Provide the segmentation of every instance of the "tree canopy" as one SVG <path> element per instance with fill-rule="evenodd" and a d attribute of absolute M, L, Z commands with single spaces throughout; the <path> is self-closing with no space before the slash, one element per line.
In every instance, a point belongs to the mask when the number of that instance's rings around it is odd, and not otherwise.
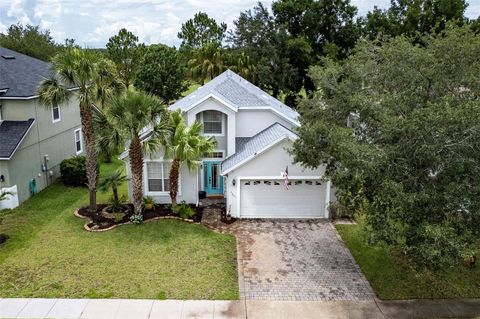
<path fill-rule="evenodd" d="M 466 0 L 391 0 L 391 5 L 388 9 L 382 10 L 376 7 L 366 15 L 364 29 L 365 34 L 373 38 L 382 35 L 394 36 L 403 35 L 415 37 L 432 32 L 437 33 L 441 31 L 445 28 L 447 22 L 454 21 L 462 26 L 468 19 L 463 15 L 468 5 Z"/>
<path fill-rule="evenodd" d="M 188 20 L 182 24 L 181 29 L 177 36 L 182 40 L 181 46 L 193 49 L 200 48 L 209 43 L 221 43 L 225 35 L 227 25 L 223 23 L 218 24 L 214 19 L 209 17 L 205 12 L 197 12 L 193 18 Z"/>
<path fill-rule="evenodd" d="M 181 58 L 180 53 L 174 48 L 169 47 L 165 45 L 151 45 L 146 52 L 140 64 L 135 83 L 135 87 L 139 88 L 147 92 L 155 95 L 166 101 L 171 101 L 181 96 L 187 87 L 186 78 L 186 70 Z"/>
<path fill-rule="evenodd" d="M 0 46 L 13 50 L 44 61 L 48 61 L 57 53 L 62 49 L 62 46 L 54 42 L 49 30 L 42 30 L 37 26 L 28 25 L 24 26 L 21 23 L 10 25 L 5 34 L 0 33 Z"/>
<path fill-rule="evenodd" d="M 124 28 L 122 28 L 117 35 L 110 37 L 106 45 L 108 58 L 114 62 L 117 68 L 120 78 L 127 89 L 131 83 L 133 83 L 137 69 L 145 51 L 145 45 L 138 43 L 138 37 L 131 32 Z"/>
<path fill-rule="evenodd" d="M 400 249 L 422 265 L 430 267 L 457 263 L 464 257 L 474 253 L 480 230 L 480 135 L 479 81 L 480 63 L 480 37 L 467 28 L 449 28 L 437 36 L 424 36 L 421 40 L 425 45 L 420 47 L 404 36 L 388 40 L 380 47 L 376 41 L 360 41 L 353 54 L 342 63 L 326 60 L 323 67 L 312 67 L 310 74 L 317 86 L 315 94 L 300 107 L 302 125 L 299 131 L 300 139 L 294 143 L 295 159 L 307 166 L 316 167 L 322 164 L 327 164 L 327 174 L 336 186 L 341 210 L 357 213 L 360 219 L 364 219 L 369 239 L 373 241 L 384 241 Z"/>

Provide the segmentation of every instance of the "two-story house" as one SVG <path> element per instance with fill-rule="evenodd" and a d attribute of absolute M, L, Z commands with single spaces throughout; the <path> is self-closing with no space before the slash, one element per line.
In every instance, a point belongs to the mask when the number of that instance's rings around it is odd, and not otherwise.
<path fill-rule="evenodd" d="M 83 145 L 78 104 L 74 97 L 66 104 L 45 107 L 39 103 L 37 89 L 40 82 L 52 72 L 50 64 L 40 60 L 0 47 L 0 189 L 12 191 L 16 194 L 7 200 L 0 202 L 0 208 L 12 208 L 52 183 L 59 175 L 59 165 L 62 160 L 83 153 Z"/>
<path fill-rule="evenodd" d="M 217 142 L 217 149 L 210 154 L 206 154 L 199 169 L 191 173 L 185 165 L 181 170 L 178 201 L 184 200 L 189 203 L 199 203 L 199 191 L 205 191 L 207 196 L 225 197 L 227 210 L 233 217 L 248 218 L 328 218 L 328 203 L 335 200 L 330 181 L 323 180 L 324 167 L 314 170 L 305 168 L 293 163 L 293 159 L 288 150 L 297 137 L 295 130 L 299 126 L 298 113 L 230 70 L 226 71 L 189 95 L 171 105 L 170 110 L 181 110 L 189 124 L 196 120 L 203 124 L 203 135 L 214 136 Z M 144 168 L 144 194 L 153 197 L 157 202 L 164 203 L 170 202 L 168 191 L 168 174 L 171 161 L 163 156 L 161 149 L 158 153 L 146 158 Z M 288 180 L 284 174 L 288 170 Z"/>

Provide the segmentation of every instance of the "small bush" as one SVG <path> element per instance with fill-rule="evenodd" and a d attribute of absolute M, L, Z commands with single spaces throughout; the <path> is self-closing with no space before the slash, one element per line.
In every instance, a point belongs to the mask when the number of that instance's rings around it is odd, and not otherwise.
<path fill-rule="evenodd" d="M 131 218 L 129 218 L 132 223 L 137 224 L 141 224 L 143 221 L 143 216 L 140 214 L 135 214 L 131 216 L 129 217 Z"/>
<path fill-rule="evenodd" d="M 173 206 L 172 211 L 178 215 L 180 217 L 184 219 L 189 219 L 195 215 L 195 211 L 184 201 L 181 202 L 174 207 Z"/>
<path fill-rule="evenodd" d="M 61 179 L 64 184 L 68 186 L 85 186 L 88 181 L 86 173 L 86 158 L 83 156 L 77 156 L 69 159 L 63 160 L 60 165 Z"/>
<path fill-rule="evenodd" d="M 143 198 L 143 201 L 144 207 L 146 210 L 150 210 L 154 209 L 156 205 L 154 200 L 151 196 L 147 196 Z"/>

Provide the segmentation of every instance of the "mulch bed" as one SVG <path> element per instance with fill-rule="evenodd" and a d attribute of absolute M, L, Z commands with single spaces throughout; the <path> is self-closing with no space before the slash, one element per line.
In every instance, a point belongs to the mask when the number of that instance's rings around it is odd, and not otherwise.
<path fill-rule="evenodd" d="M 113 218 L 111 213 L 108 209 L 108 205 L 104 204 L 98 204 L 95 212 L 88 210 L 88 207 L 83 207 L 77 210 L 76 214 L 83 218 L 86 218 L 90 221 L 85 225 L 87 230 L 93 230 L 98 231 L 110 229 L 122 224 L 130 223 L 130 218 L 133 214 L 133 204 L 128 204 L 124 205 L 124 214 L 117 218 Z M 176 218 L 181 219 L 177 214 L 173 213 L 168 205 L 160 204 L 156 204 L 154 209 L 150 210 L 145 210 L 142 214 L 144 222 L 151 220 L 162 218 Z M 188 205 L 195 211 L 195 215 L 188 221 L 198 223 L 202 220 L 203 207 L 198 207 L 192 204 Z"/>

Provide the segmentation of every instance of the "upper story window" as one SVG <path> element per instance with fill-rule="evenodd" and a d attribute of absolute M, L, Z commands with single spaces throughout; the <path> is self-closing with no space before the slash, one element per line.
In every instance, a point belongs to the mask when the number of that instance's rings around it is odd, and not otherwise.
<path fill-rule="evenodd" d="M 81 129 L 77 129 L 74 131 L 75 145 L 76 153 L 77 155 L 83 152 L 83 147 L 82 138 Z"/>
<path fill-rule="evenodd" d="M 203 126 L 204 134 L 216 134 L 220 135 L 223 134 L 223 115 L 221 112 L 217 111 L 207 111 L 203 112 Z"/>
<path fill-rule="evenodd" d="M 52 119 L 53 123 L 59 122 L 61 120 L 60 109 L 59 105 L 56 103 L 55 102 L 52 106 Z"/>

